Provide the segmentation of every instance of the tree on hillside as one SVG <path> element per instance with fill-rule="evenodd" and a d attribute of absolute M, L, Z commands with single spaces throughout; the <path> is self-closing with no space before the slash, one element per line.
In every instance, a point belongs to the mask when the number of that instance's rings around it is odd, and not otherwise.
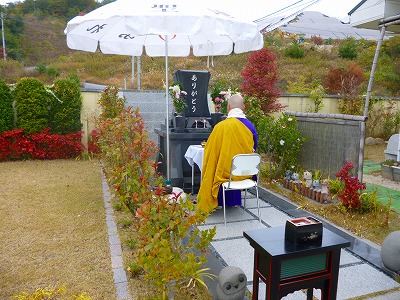
<path fill-rule="evenodd" d="M 247 65 L 243 70 L 241 74 L 242 75 L 243 83 L 241 89 L 243 94 L 249 97 L 258 99 L 259 107 L 265 114 L 280 111 L 283 107 L 277 100 L 281 93 L 278 82 L 279 80 L 277 59 L 273 52 L 265 48 L 254 52 L 249 56 Z"/>
<path fill-rule="evenodd" d="M 342 99 L 340 100 L 339 107 L 340 112 L 346 114 L 352 114 L 357 115 L 362 113 L 363 104 L 362 99 L 360 96 L 360 87 L 366 80 L 365 76 L 360 67 L 356 63 L 350 62 L 346 68 L 338 68 L 332 65 L 325 79 L 324 86 L 329 93 L 334 94 L 338 94 Z"/>

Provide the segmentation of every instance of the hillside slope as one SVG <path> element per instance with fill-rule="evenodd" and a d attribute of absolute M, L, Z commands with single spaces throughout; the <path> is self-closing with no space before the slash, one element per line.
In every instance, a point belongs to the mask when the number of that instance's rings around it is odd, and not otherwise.
<path fill-rule="evenodd" d="M 77 74 L 82 82 L 89 82 L 106 85 L 116 85 L 123 88 L 126 82 L 128 88 L 137 87 L 137 75 L 135 71 L 135 81 L 132 85 L 132 57 L 128 56 L 106 55 L 99 53 L 86 53 L 68 49 L 65 36 L 63 31 L 66 25 L 66 21 L 56 17 L 38 18 L 29 14 L 23 16 L 24 24 L 24 31 L 20 40 L 22 46 L 21 55 L 24 59 L 18 62 L 10 60 L 0 62 L 0 76 L 9 83 L 15 83 L 20 77 L 29 76 L 36 77 L 46 83 L 51 84 L 57 75 L 63 77 L 71 73 Z M 301 45 L 305 50 L 305 57 L 296 59 L 285 56 L 285 50 L 293 45 L 293 40 L 283 38 L 276 30 L 265 36 L 265 45 L 274 52 L 278 58 L 279 72 L 283 92 L 287 92 L 288 83 L 295 82 L 302 76 L 307 83 L 316 79 L 322 83 L 331 66 L 346 68 L 350 60 L 339 57 L 339 48 L 343 40 L 317 40 L 324 45 L 317 45 L 313 39 L 307 40 Z M 240 73 L 246 65 L 249 53 L 239 55 L 233 54 L 228 56 L 210 57 L 210 68 L 211 78 L 210 85 L 214 84 L 216 80 L 223 78 L 234 88 L 240 87 L 242 81 Z M 163 89 L 165 78 L 165 58 L 153 58 L 143 55 L 141 59 L 141 89 Z M 380 86 L 379 80 L 383 81 L 388 80 L 379 72 L 395 72 L 387 75 L 400 83 L 399 69 L 400 60 L 386 59 L 381 59 L 382 63 L 378 64 L 377 81 L 374 86 L 375 94 L 390 96 L 391 94 L 384 86 Z M 373 41 L 360 40 L 356 42 L 358 55 L 353 61 L 360 66 L 367 78 L 370 71 L 375 45 Z M 180 69 L 207 70 L 207 57 L 196 57 L 191 56 L 183 58 L 169 58 L 170 81 L 174 71 Z M 54 72 L 44 72 L 30 71 L 38 66 L 45 66 Z M 400 53 L 400 43 L 398 39 L 391 47 Z M 137 57 L 134 64 L 137 68 Z"/>

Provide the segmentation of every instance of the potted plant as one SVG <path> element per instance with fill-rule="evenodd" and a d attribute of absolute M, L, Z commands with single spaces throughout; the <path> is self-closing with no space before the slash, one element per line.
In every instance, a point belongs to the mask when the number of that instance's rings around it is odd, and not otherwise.
<path fill-rule="evenodd" d="M 183 111 L 187 106 L 186 99 L 187 92 L 183 90 L 183 85 L 179 82 L 174 82 L 169 88 L 169 93 L 172 99 L 174 108 L 177 115 L 181 115 Z"/>
<path fill-rule="evenodd" d="M 176 115 L 174 119 L 174 123 L 176 132 L 184 132 L 185 122 L 186 121 L 183 115 L 182 115 L 184 110 L 187 106 L 186 99 L 187 92 L 183 90 L 183 85 L 179 82 L 174 82 L 169 88 L 169 95 L 171 96 Z"/>
<path fill-rule="evenodd" d="M 213 101 L 215 113 L 212 113 L 211 115 L 213 126 L 214 126 L 220 121 L 221 121 L 223 115 L 225 115 L 228 113 L 227 108 L 227 102 L 230 97 L 234 94 L 237 93 L 237 89 L 231 90 L 231 88 L 228 88 L 226 84 L 223 80 L 219 79 L 213 87 L 210 94 L 211 99 L 212 103 Z"/>

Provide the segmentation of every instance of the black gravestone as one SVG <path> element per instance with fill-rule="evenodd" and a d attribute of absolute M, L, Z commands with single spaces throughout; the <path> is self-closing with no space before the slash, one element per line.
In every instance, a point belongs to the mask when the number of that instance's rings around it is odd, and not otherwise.
<path fill-rule="evenodd" d="M 186 102 L 188 106 L 184 110 L 185 117 L 209 117 L 210 113 L 208 103 L 207 94 L 210 76 L 210 72 L 206 71 L 190 70 L 177 70 L 173 76 L 175 82 L 180 82 L 187 93 Z"/>

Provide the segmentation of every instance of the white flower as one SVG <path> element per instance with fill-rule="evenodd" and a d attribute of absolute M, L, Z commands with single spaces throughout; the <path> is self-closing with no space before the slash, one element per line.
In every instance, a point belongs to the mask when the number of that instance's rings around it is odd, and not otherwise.
<path fill-rule="evenodd" d="M 283 146 L 285 142 L 284 140 L 280 140 L 280 145 L 282 145 Z"/>
<path fill-rule="evenodd" d="M 288 118 L 288 121 L 292 121 L 293 119 L 292 118 Z"/>
<path fill-rule="evenodd" d="M 181 91 L 180 87 L 178 86 L 180 85 L 172 85 L 174 86 L 170 86 L 169 89 L 170 90 L 172 95 L 175 99 L 179 99 L 181 97 L 181 93 L 182 95 L 186 95 L 188 94 L 184 91 Z"/>
<path fill-rule="evenodd" d="M 223 96 L 225 100 L 229 99 L 232 95 L 232 93 L 231 89 L 228 89 L 228 91 L 221 91 L 220 94 L 221 95 Z"/>

